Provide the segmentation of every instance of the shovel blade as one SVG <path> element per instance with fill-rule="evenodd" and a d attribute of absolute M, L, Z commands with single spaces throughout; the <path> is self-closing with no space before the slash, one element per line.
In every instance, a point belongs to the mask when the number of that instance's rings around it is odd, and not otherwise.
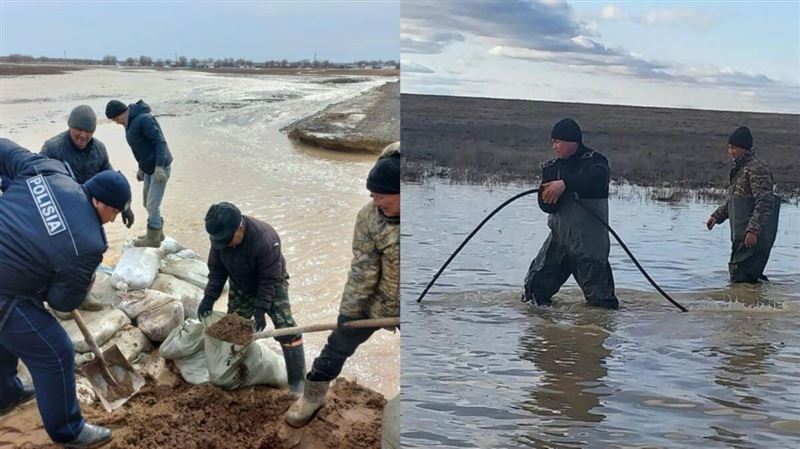
<path fill-rule="evenodd" d="M 93 387 L 105 409 L 110 412 L 122 405 L 145 385 L 145 380 L 132 366 L 116 345 L 115 345 L 102 353 L 114 380 L 108 380 L 101 361 L 96 358 L 84 365 L 81 369 L 82 373 L 86 376 Z"/>

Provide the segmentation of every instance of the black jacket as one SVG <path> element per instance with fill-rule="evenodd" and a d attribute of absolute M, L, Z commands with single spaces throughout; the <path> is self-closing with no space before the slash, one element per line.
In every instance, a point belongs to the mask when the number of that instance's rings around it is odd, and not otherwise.
<path fill-rule="evenodd" d="M 78 182 L 82 184 L 99 172 L 112 169 L 107 151 L 105 145 L 96 138 L 92 138 L 87 146 L 84 150 L 78 149 L 73 143 L 68 130 L 53 137 L 45 142 L 40 152 L 42 155 L 68 163 Z"/>
<path fill-rule="evenodd" d="M 126 127 L 126 140 L 131 148 L 140 170 L 147 174 L 152 175 L 156 166 L 166 167 L 172 164 L 173 159 L 159 123 L 151 113 L 150 106 L 140 99 L 137 103 L 129 105 L 128 120 Z"/>
<path fill-rule="evenodd" d="M 542 184 L 556 180 L 563 180 L 567 189 L 555 204 L 545 204 L 542 200 L 542 191 L 537 195 L 540 208 L 546 213 L 554 213 L 565 196 L 571 196 L 576 192 L 579 198 L 590 199 L 604 199 L 608 198 L 610 178 L 610 170 L 607 159 L 601 154 L 581 144 L 576 153 L 566 159 L 555 159 L 541 164 L 542 172 Z"/>
<path fill-rule="evenodd" d="M 285 260 L 282 255 L 280 238 L 277 233 L 269 224 L 251 217 L 242 216 L 245 228 L 243 241 L 237 247 L 226 247 L 219 251 L 211 247 L 208 258 L 209 280 L 205 290 L 205 297 L 209 297 L 215 300 L 219 297 L 228 278 L 240 289 L 246 294 L 256 296 L 254 307 L 266 309 L 276 294 L 275 286 L 284 280 L 286 271 Z"/>

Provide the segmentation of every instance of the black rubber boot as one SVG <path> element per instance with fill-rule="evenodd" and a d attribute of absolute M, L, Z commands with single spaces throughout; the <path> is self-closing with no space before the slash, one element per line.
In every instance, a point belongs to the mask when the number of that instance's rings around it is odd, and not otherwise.
<path fill-rule="evenodd" d="M 13 410 L 18 406 L 31 400 L 35 398 L 35 391 L 33 385 L 23 384 L 22 389 L 21 395 L 15 400 L 8 404 L 3 406 L 0 410 L 0 416 L 1 416 Z"/>
<path fill-rule="evenodd" d="M 295 346 L 281 346 L 284 358 L 286 364 L 287 376 L 289 387 L 289 393 L 291 397 L 298 399 L 303 395 L 305 374 L 305 360 L 303 344 Z"/>

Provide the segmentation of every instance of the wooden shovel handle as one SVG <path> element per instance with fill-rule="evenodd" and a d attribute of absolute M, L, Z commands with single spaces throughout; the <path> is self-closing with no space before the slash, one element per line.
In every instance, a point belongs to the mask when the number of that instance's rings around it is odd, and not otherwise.
<path fill-rule="evenodd" d="M 90 347 L 95 356 L 99 361 L 103 369 L 104 373 L 107 377 L 107 381 L 115 385 L 117 384 L 109 369 L 108 365 L 104 357 L 102 352 L 85 323 L 85 322 L 76 308 L 72 313 L 73 318 L 78 326 L 86 342 Z"/>
<path fill-rule="evenodd" d="M 335 323 L 321 323 L 294 327 L 277 329 L 259 332 L 253 334 L 252 339 L 255 340 L 265 338 L 314 332 L 334 330 L 340 327 Z M 354 329 L 361 328 L 375 328 L 396 326 L 400 325 L 400 317 L 392 317 L 390 318 L 384 318 L 355 320 L 344 323 L 342 327 Z"/>

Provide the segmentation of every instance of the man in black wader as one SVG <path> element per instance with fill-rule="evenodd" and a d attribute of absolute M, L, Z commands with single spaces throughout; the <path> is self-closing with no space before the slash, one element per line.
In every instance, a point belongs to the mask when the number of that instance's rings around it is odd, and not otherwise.
<path fill-rule="evenodd" d="M 45 309 L 44 301 L 55 311 L 70 312 L 81 304 L 91 287 L 95 270 L 108 247 L 102 225 L 115 220 L 118 214 L 129 207 L 131 196 L 130 186 L 122 173 L 110 170 L 102 171 L 81 185 L 75 180 L 62 162 L 29 152 L 8 139 L 0 139 L 0 175 L 7 176 L 11 183 L 0 199 L 0 414 L 10 411 L 16 406 L 35 397 L 45 430 L 53 441 L 70 448 L 96 447 L 112 439 L 111 430 L 84 422 L 77 398 L 73 344 L 59 322 Z M 19 359 L 27 366 L 33 380 L 33 386 L 23 385 L 17 375 Z"/>
<path fill-rule="evenodd" d="M 748 128 L 740 127 L 733 132 L 728 141 L 728 154 L 733 163 L 729 177 L 728 200 L 711 215 L 706 224 L 709 230 L 728 219 L 730 220 L 732 248 L 729 266 L 730 282 L 735 283 L 757 283 L 768 278 L 763 273 L 776 237 L 779 218 L 780 198 L 773 194 L 774 181 L 768 165 L 754 155 L 752 134 Z"/>
<path fill-rule="evenodd" d="M 227 202 L 211 205 L 205 217 L 205 225 L 211 241 L 208 260 L 209 276 L 203 299 L 198 308 L 198 317 L 204 317 L 211 313 L 214 304 L 221 294 L 226 281 L 230 278 L 230 286 L 227 309 L 227 313 L 236 313 L 245 318 L 254 320 L 256 332 L 266 328 L 266 314 L 270 317 L 276 329 L 298 326 L 292 316 L 288 294 L 289 276 L 281 249 L 281 242 L 278 234 L 269 224 L 249 216 L 242 215 L 237 206 Z M 274 337 L 280 343 L 286 365 L 290 394 L 294 398 L 302 396 L 305 362 L 302 334 Z"/>
<path fill-rule="evenodd" d="M 535 301 L 537 305 L 552 305 L 552 297 L 572 274 L 585 295 L 586 301 L 592 306 L 618 309 L 619 303 L 615 295 L 612 270 L 608 261 L 610 246 L 607 228 L 589 210 L 608 224 L 608 196 L 610 173 L 607 159 L 601 154 L 583 145 L 581 129 L 574 120 L 567 118 L 556 123 L 551 133 L 553 149 L 557 158 L 542 164 L 542 183 L 538 196 L 538 202 L 541 209 L 548 214 L 548 226 L 551 231 L 537 256 L 532 262 L 525 280 L 524 301 Z"/>

